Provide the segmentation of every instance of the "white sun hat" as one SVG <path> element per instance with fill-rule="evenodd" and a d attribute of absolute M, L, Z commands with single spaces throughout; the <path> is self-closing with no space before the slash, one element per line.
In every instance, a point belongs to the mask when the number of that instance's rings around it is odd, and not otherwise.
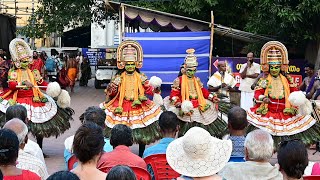
<path fill-rule="evenodd" d="M 191 177 L 201 177 L 210 176 L 215 174 L 221 170 L 226 164 L 230 158 L 232 150 L 232 142 L 229 140 L 221 140 L 211 136 L 209 132 L 199 127 L 194 127 L 189 129 L 183 137 L 177 139 L 170 143 L 167 149 L 166 154 L 167 160 L 170 166 L 177 172 L 183 175 Z"/>

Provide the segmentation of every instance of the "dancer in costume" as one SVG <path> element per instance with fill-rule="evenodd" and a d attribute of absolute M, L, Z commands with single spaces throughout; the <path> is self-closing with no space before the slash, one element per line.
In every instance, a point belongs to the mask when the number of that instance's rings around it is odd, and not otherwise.
<path fill-rule="evenodd" d="M 292 78 L 287 74 L 289 61 L 288 60 L 288 55 L 286 47 L 282 43 L 275 41 L 270 41 L 263 46 L 261 52 L 261 63 L 262 71 L 268 72 L 266 77 L 261 77 L 259 81 L 254 93 L 254 98 L 256 101 L 256 105 L 248 111 L 248 121 L 255 127 L 265 130 L 274 136 L 275 144 L 290 136 L 290 138 L 301 138 L 306 144 L 310 144 L 320 139 L 320 127 L 316 120 L 310 115 L 313 111 L 312 105 L 305 97 L 301 91 L 298 91 L 297 85 L 294 83 Z M 253 130 L 252 126 L 248 130 Z"/>
<path fill-rule="evenodd" d="M 139 155 L 142 155 L 146 144 L 149 144 L 160 138 L 160 133 L 157 121 L 162 111 L 159 105 L 150 100 L 146 96 L 146 94 L 159 96 L 161 83 L 162 83 L 161 79 L 154 77 L 152 77 L 149 82 L 145 75 L 139 72 L 139 68 L 142 68 L 143 54 L 140 44 L 134 41 L 124 41 L 119 46 L 117 50 L 117 66 L 119 71 L 115 77 L 105 90 L 107 97 L 106 102 L 100 104 L 101 108 L 105 109 L 106 115 L 106 135 L 110 135 L 110 130 L 117 124 L 125 124 L 133 129 L 133 134 L 134 142 L 139 144 Z"/>
<path fill-rule="evenodd" d="M 61 89 L 57 83 L 51 83 L 49 84 L 43 80 L 38 70 L 30 70 L 28 67 L 33 59 L 32 51 L 27 43 L 21 39 L 16 38 L 10 42 L 9 46 L 11 55 L 12 56 L 13 66 L 8 73 L 8 80 L 9 88 L 4 93 L 0 94 L 0 122 L 1 128 L 5 121 L 5 113 L 7 108 L 12 105 L 20 104 L 26 107 L 27 111 L 27 117 L 29 121 L 28 125 L 33 135 L 36 136 L 38 144 L 42 148 L 43 137 L 58 136 L 65 131 L 70 128 L 69 120 L 71 120 L 74 113 L 70 107 L 70 97 L 67 91 Z M 40 89 L 47 89 L 47 94 L 42 93 Z M 57 98 L 57 102 L 53 99 L 53 98 Z"/>
<path fill-rule="evenodd" d="M 178 116 L 181 121 L 179 136 L 182 136 L 189 129 L 194 126 L 199 126 L 209 131 L 211 135 L 221 137 L 225 131 L 227 126 L 226 122 L 220 119 L 217 119 L 218 115 L 218 106 L 217 102 L 219 101 L 215 93 L 210 93 L 207 89 L 203 88 L 203 85 L 198 77 L 195 76 L 196 71 L 198 64 L 197 59 L 194 53 L 196 51 L 193 49 L 188 49 L 184 64 L 186 72 L 179 77 L 174 80 L 170 96 L 165 98 L 164 103 L 167 110 L 175 112 Z"/>

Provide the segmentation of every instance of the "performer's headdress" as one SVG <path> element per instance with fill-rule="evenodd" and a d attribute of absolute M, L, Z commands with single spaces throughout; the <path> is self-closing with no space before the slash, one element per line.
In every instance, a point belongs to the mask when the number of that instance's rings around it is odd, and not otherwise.
<path fill-rule="evenodd" d="M 23 40 L 18 38 L 16 38 L 12 40 L 9 45 L 9 49 L 11 54 L 12 60 L 16 67 L 17 68 L 21 68 L 21 62 L 27 62 L 31 63 L 33 60 L 33 54 L 31 50 L 29 45 Z"/>
<path fill-rule="evenodd" d="M 119 46 L 117 50 L 117 66 L 119 69 L 123 69 L 125 66 L 126 62 L 135 62 L 136 68 L 141 68 L 143 65 L 143 53 L 141 45 L 138 42 L 130 40 L 126 40 L 128 41 L 123 41 Z"/>
<path fill-rule="evenodd" d="M 193 49 L 188 49 L 186 50 L 187 54 L 187 55 L 184 62 L 185 68 L 190 68 L 197 67 L 198 65 L 197 58 L 194 53 L 196 51 Z"/>
<path fill-rule="evenodd" d="M 272 65 L 277 64 L 281 65 L 281 70 L 287 72 L 288 68 L 289 61 L 288 58 L 288 53 L 286 48 L 281 42 L 275 41 L 269 41 L 271 42 L 267 42 L 262 48 L 261 53 L 260 63 L 262 68 L 262 71 L 266 72 L 269 71 L 269 65 Z"/>

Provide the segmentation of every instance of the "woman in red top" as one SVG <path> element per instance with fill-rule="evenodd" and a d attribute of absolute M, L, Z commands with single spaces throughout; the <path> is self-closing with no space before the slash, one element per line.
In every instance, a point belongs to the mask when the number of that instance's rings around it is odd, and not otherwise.
<path fill-rule="evenodd" d="M 19 143 L 17 135 L 12 131 L 8 129 L 1 129 L 0 132 L 0 169 L 3 175 L 3 179 L 6 180 L 40 180 L 41 178 L 36 174 L 32 172 L 27 170 L 23 170 L 16 167 L 16 161 L 18 157 L 19 147 Z"/>

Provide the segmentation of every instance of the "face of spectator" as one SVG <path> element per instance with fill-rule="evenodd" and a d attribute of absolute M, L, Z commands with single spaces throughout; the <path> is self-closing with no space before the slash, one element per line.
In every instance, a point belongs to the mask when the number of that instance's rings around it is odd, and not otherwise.
<path fill-rule="evenodd" d="M 253 63 L 253 52 L 252 54 L 251 52 L 247 54 L 247 60 L 251 62 L 249 63 Z"/>
<path fill-rule="evenodd" d="M 218 68 L 221 73 L 221 71 L 224 72 L 226 71 L 226 63 L 224 62 L 221 63 L 220 62 Z"/>
<path fill-rule="evenodd" d="M 314 74 L 314 71 L 310 68 L 309 67 L 305 67 L 305 71 L 306 75 L 311 76 Z"/>
<path fill-rule="evenodd" d="M 38 56 L 37 52 L 33 52 L 33 59 L 37 59 L 38 57 Z"/>

